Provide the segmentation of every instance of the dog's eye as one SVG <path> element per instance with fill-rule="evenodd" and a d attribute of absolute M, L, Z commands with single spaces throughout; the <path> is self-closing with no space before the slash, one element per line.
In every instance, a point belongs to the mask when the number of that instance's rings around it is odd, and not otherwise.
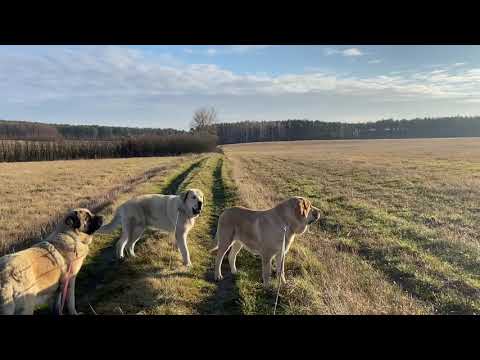
<path fill-rule="evenodd" d="M 195 194 L 192 198 L 195 200 L 196 198 Z"/>

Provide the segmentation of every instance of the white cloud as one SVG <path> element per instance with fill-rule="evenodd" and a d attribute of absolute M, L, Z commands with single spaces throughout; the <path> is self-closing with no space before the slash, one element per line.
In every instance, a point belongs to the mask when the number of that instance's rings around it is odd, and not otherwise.
<path fill-rule="evenodd" d="M 377 64 L 382 63 L 382 60 L 380 59 L 374 59 L 367 62 L 370 64 Z"/>
<path fill-rule="evenodd" d="M 326 48 L 325 47 L 324 52 L 327 56 L 338 54 L 340 54 L 347 57 L 352 57 L 361 56 L 365 54 L 359 49 L 357 48 L 350 48 L 342 50 L 337 49 L 333 48 Z"/>
<path fill-rule="evenodd" d="M 193 54 L 193 53 L 212 56 L 222 54 L 244 54 L 256 51 L 267 48 L 273 45 L 229 45 L 225 46 L 210 47 L 206 49 L 185 48 L 184 51 L 189 54 Z"/>
<path fill-rule="evenodd" d="M 325 55 L 329 56 L 332 55 L 340 53 L 340 51 L 336 49 L 332 48 L 325 48 L 324 51 Z"/>
<path fill-rule="evenodd" d="M 342 53 L 345 56 L 351 57 L 352 56 L 362 56 L 363 54 L 364 53 L 357 48 L 348 48 L 350 49 L 343 50 Z"/>
<path fill-rule="evenodd" d="M 479 103 L 480 105 L 480 98 L 476 97 L 478 98 L 469 98 L 461 100 L 462 103 L 472 103 L 476 104 Z"/>
<path fill-rule="evenodd" d="M 10 102 L 37 102 L 87 97 L 102 99 L 121 99 L 134 98 L 146 101 L 154 101 L 164 95 L 276 95 L 325 93 L 330 94 L 344 94 L 374 98 L 379 101 L 383 99 L 453 99 L 460 102 L 472 102 L 480 97 L 480 68 L 469 69 L 457 68 L 412 73 L 404 72 L 395 74 L 365 77 L 359 77 L 312 69 L 308 72 L 284 74 L 276 76 L 265 74 L 239 74 L 212 64 L 182 64 L 169 55 L 148 56 L 141 51 L 117 46 L 77 46 L 68 48 L 54 47 L 29 53 L 22 50 L 12 51 L 0 47 L 0 97 Z"/>
<path fill-rule="evenodd" d="M 232 45 L 227 47 L 227 52 L 230 51 L 230 52 L 239 53 L 244 53 L 248 52 L 262 49 L 267 48 L 272 46 L 270 45 Z"/>
<path fill-rule="evenodd" d="M 214 48 L 209 48 L 206 50 L 206 54 L 209 55 L 213 55 L 217 54 L 218 50 Z"/>

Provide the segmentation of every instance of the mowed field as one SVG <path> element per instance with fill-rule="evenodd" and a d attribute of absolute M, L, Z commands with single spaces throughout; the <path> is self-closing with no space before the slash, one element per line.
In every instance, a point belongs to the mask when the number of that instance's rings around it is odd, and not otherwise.
<path fill-rule="evenodd" d="M 87 314 L 272 314 L 276 295 L 276 282 L 266 289 L 261 285 L 261 260 L 242 249 L 237 259 L 238 275 L 232 276 L 225 259 L 223 269 L 225 279 L 218 283 L 213 281 L 214 254 L 208 252 L 213 246 L 218 216 L 225 207 L 239 205 L 264 210 L 293 195 L 305 196 L 324 212 L 321 221 L 295 240 L 286 259 L 285 269 L 287 284 L 281 288 L 277 314 L 478 314 L 480 310 L 480 239 L 479 230 L 480 139 L 446 139 L 276 142 L 222 146 L 223 154 L 216 153 L 182 157 L 0 164 L 2 208 L 0 220 L 1 246 L 7 248 L 29 235 L 34 236 L 41 232 L 42 225 L 52 221 L 70 207 L 85 204 L 95 207 L 109 219 L 117 206 L 134 195 L 146 193 L 177 193 L 191 187 L 200 188 L 205 194 L 206 206 L 189 236 L 188 243 L 194 268 L 188 271 L 182 266 L 180 253 L 173 248 L 172 236 L 148 230 L 136 247 L 137 256 L 120 263 L 112 260 L 113 245 L 121 233 L 95 236 L 89 257 L 77 280 L 77 309 Z"/>

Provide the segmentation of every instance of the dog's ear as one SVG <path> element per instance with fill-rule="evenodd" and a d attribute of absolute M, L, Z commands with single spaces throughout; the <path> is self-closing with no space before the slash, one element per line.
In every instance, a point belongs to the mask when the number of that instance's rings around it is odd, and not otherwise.
<path fill-rule="evenodd" d="M 188 195 L 190 191 L 191 190 L 187 190 L 183 195 L 183 202 L 186 202 Z"/>
<path fill-rule="evenodd" d="M 73 211 L 66 217 L 65 222 L 65 224 L 70 227 L 74 229 L 76 229 L 80 227 L 80 220 L 79 215 L 77 211 Z"/>
<path fill-rule="evenodd" d="M 307 217 L 311 207 L 311 202 L 308 200 L 304 198 L 299 198 L 297 199 L 296 210 L 297 214 L 301 217 Z"/>

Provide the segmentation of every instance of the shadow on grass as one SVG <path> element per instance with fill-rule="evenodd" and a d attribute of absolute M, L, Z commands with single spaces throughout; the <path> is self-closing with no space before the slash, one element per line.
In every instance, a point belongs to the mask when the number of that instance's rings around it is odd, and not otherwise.
<path fill-rule="evenodd" d="M 387 230 L 395 236 L 399 236 L 405 240 L 413 243 L 421 249 L 443 261 L 465 272 L 469 275 L 480 276 L 479 253 L 469 247 L 439 238 L 433 238 L 435 234 L 429 235 L 422 233 L 421 228 L 424 224 L 416 224 L 409 223 L 407 219 L 400 216 L 398 219 L 402 219 L 408 223 L 401 227 L 393 225 L 394 229 L 389 226 Z M 359 220 L 369 219 L 376 223 L 380 223 L 384 220 L 377 215 L 373 213 L 370 209 L 354 207 L 344 202 L 339 202 L 338 205 L 350 212 L 355 214 Z"/>
<path fill-rule="evenodd" d="M 406 253 L 405 248 L 400 246 L 392 246 L 385 249 L 379 249 L 360 244 L 354 251 L 344 244 L 340 244 L 336 246 L 338 251 L 354 253 L 360 256 L 386 275 L 390 281 L 400 285 L 400 287 L 419 300 L 432 305 L 437 313 L 444 314 L 479 314 L 479 308 L 473 305 L 470 300 L 476 300 L 480 294 L 480 290 L 470 286 L 461 280 L 454 281 L 446 279 L 444 275 L 436 272 L 431 272 L 427 275 L 434 278 L 435 282 L 444 285 L 438 285 L 421 279 L 416 274 L 402 269 L 404 264 L 401 259 Z"/>
<path fill-rule="evenodd" d="M 350 214 L 354 215 L 359 226 L 366 223 L 383 228 L 384 233 L 396 238 L 402 243 L 412 245 L 414 247 L 391 244 L 387 242 L 380 246 L 371 246 L 360 239 L 354 240 L 355 244 L 353 247 L 345 244 L 338 244 L 337 250 L 355 253 L 363 258 L 386 275 L 393 282 L 397 283 L 403 289 L 419 300 L 433 306 L 437 313 L 448 314 L 474 314 L 480 312 L 480 305 L 478 301 L 480 294 L 480 289 L 470 284 L 468 278 L 474 276 L 478 273 L 478 268 L 467 257 L 458 246 L 439 240 L 431 240 L 419 230 L 408 224 L 396 226 L 395 222 L 391 223 L 375 214 L 368 208 L 353 206 L 345 202 L 341 201 L 336 204 Z M 419 257 L 420 254 L 432 256 L 436 258 L 447 266 L 452 265 L 467 273 L 464 274 L 457 271 L 454 279 L 448 278 L 448 275 L 440 271 L 431 269 L 431 266 Z M 322 228 L 333 236 L 346 232 L 341 226 L 339 230 L 332 226 L 322 226 Z M 376 233 L 381 237 L 383 233 Z M 368 231 L 362 235 L 368 235 Z"/>
<path fill-rule="evenodd" d="M 239 290 L 235 280 L 231 273 L 228 272 L 222 281 L 216 283 L 216 288 L 213 294 L 198 305 L 196 310 L 201 314 L 222 314 L 226 315 L 241 314 L 241 309 L 239 301 L 240 297 Z M 219 158 L 213 173 L 212 196 L 213 194 L 212 210 L 212 214 L 209 220 L 208 224 L 210 236 L 213 239 L 216 233 L 218 218 L 233 194 L 227 190 L 222 176 L 223 158 Z M 205 281 L 214 282 L 214 263 L 216 254 L 208 254 L 212 257 L 209 261 L 209 269 L 205 274 Z"/>

